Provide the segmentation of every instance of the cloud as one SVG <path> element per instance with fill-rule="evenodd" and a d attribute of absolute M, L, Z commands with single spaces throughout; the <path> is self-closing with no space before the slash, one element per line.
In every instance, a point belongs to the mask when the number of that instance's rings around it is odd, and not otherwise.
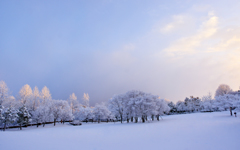
<path fill-rule="evenodd" d="M 173 32 L 174 31 L 178 29 L 185 24 L 186 24 L 188 19 L 189 19 L 188 16 L 184 15 L 174 15 L 172 18 L 173 21 L 169 23 L 162 27 L 160 26 L 161 27 L 156 27 L 155 30 L 159 32 L 164 34 Z"/>
<path fill-rule="evenodd" d="M 192 54 L 196 52 L 198 47 L 206 40 L 207 40 L 217 32 L 218 18 L 219 17 L 215 16 L 211 13 L 209 16 L 208 20 L 204 21 L 200 26 L 200 27 L 196 33 L 188 37 L 181 37 L 181 38 L 174 42 L 168 47 L 164 49 L 165 53 L 169 56 L 174 56 L 172 57 L 178 56 Z"/>

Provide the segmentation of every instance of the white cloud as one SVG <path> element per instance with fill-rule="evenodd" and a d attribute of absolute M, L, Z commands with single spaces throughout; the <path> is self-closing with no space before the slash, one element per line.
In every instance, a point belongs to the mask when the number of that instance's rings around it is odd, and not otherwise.
<path fill-rule="evenodd" d="M 174 15 L 172 18 L 173 21 L 167 24 L 163 27 L 160 27 L 160 29 L 156 28 L 158 29 L 154 29 L 160 31 L 161 33 L 165 33 L 174 32 L 172 31 L 176 30 L 182 26 L 186 23 L 187 23 L 188 17 L 184 15 Z"/>
<path fill-rule="evenodd" d="M 218 19 L 219 18 L 211 14 L 210 16 L 209 14 L 209 19 L 201 24 L 200 28 L 196 33 L 191 36 L 186 37 L 182 37 L 176 41 L 171 44 L 170 46 L 165 49 L 164 48 L 165 53 L 169 56 L 178 56 L 192 54 L 196 52 L 198 47 L 202 44 L 201 43 L 207 40 L 217 32 Z"/>

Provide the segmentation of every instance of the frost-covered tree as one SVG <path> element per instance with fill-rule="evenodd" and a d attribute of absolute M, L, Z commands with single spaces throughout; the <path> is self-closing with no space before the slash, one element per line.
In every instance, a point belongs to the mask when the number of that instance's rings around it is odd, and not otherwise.
<path fill-rule="evenodd" d="M 54 127 L 56 124 L 57 119 L 59 119 L 61 115 L 61 111 L 62 103 L 60 100 L 52 100 L 52 105 L 50 106 L 52 110 L 52 113 L 54 121 Z"/>
<path fill-rule="evenodd" d="M 77 99 L 77 97 L 73 92 L 69 97 L 68 102 L 70 106 L 72 113 L 73 115 L 78 108 L 79 108 L 79 103 Z"/>
<path fill-rule="evenodd" d="M 148 119 L 145 117 L 147 116 L 143 114 L 146 113 L 144 106 L 146 99 L 144 99 L 146 93 L 145 93 L 141 91 L 135 90 L 131 90 L 124 94 L 125 99 L 124 112 L 124 116 L 127 120 L 127 123 L 130 117 L 132 123 L 134 118 L 136 123 L 138 122 L 138 118 L 140 117 L 145 120 Z"/>
<path fill-rule="evenodd" d="M 67 101 L 63 100 L 52 100 L 52 102 L 50 106 L 50 108 L 52 112 L 54 122 L 54 126 L 56 125 L 56 121 L 59 119 L 60 119 L 65 122 L 67 120 L 72 120 L 73 118 L 70 107 Z"/>
<path fill-rule="evenodd" d="M 44 114 L 42 113 L 41 108 L 42 107 L 39 107 L 33 112 L 32 117 L 33 123 L 34 121 L 37 125 L 38 128 L 40 122 L 41 123 L 42 123 L 43 117 Z"/>
<path fill-rule="evenodd" d="M 110 112 L 106 106 L 102 103 L 103 104 L 96 104 L 94 108 L 93 109 L 93 113 L 95 117 L 95 118 L 98 122 L 99 124 L 102 119 L 107 119 L 110 114 Z"/>
<path fill-rule="evenodd" d="M 168 114 L 170 110 L 170 106 L 169 108 L 167 101 L 163 99 L 156 99 L 156 113 L 157 111 L 156 116 L 158 121 L 159 121 L 159 117 L 165 114 L 165 113 Z"/>
<path fill-rule="evenodd" d="M 214 111 L 213 106 L 214 108 L 213 102 L 212 95 L 210 92 L 209 94 L 202 97 L 202 99 L 201 106 L 200 106 L 202 111 L 206 112 L 210 112 Z"/>
<path fill-rule="evenodd" d="M 25 125 L 27 125 L 29 123 L 31 115 L 30 114 L 28 111 L 27 107 L 24 105 L 21 107 L 20 107 L 17 113 L 18 117 L 17 122 L 20 126 L 20 130 L 22 130 L 22 126 Z"/>
<path fill-rule="evenodd" d="M 196 98 L 192 96 L 189 98 L 187 97 L 184 101 L 186 108 L 185 106 L 185 111 L 189 112 L 193 112 L 200 111 L 201 99 L 200 100 L 197 96 Z"/>
<path fill-rule="evenodd" d="M 147 93 L 142 92 L 142 91 L 133 90 L 131 91 L 126 92 L 128 93 L 116 95 L 108 101 L 108 107 L 111 112 L 116 118 L 120 118 L 121 122 L 126 119 L 128 123 L 130 119 L 132 123 L 134 118 L 136 123 L 137 121 L 138 123 L 138 119 L 141 118 L 142 122 L 148 121 L 148 117 L 151 117 L 152 120 L 154 120 L 154 117 L 157 116 L 159 117 L 164 112 L 168 113 L 169 109 L 165 100 L 161 101 L 159 101 L 159 97 L 158 96 Z"/>
<path fill-rule="evenodd" d="M 33 92 L 32 103 L 31 107 L 31 111 L 35 111 L 38 106 L 39 108 L 40 102 L 40 93 L 37 87 L 38 86 L 35 86 Z"/>
<path fill-rule="evenodd" d="M 229 85 L 223 84 L 219 85 L 219 86 L 216 91 L 215 96 L 215 97 L 219 96 L 223 96 L 223 95 L 227 94 L 232 91 L 232 90 Z"/>
<path fill-rule="evenodd" d="M 9 94 L 9 90 L 5 82 L 4 81 L 0 81 L 0 105 L 5 106 L 3 107 L 7 108 L 11 106 L 13 107 L 17 105 L 17 104 L 14 97 Z"/>
<path fill-rule="evenodd" d="M 7 126 L 12 123 L 14 123 L 17 119 L 18 118 L 17 111 L 12 107 L 7 108 L 4 112 L 3 115 L 4 120 L 3 118 L 2 122 L 4 125 L 4 129 L 3 130 L 5 131 Z"/>
<path fill-rule="evenodd" d="M 222 95 L 215 97 L 215 102 L 214 100 L 215 106 L 218 108 L 216 109 L 222 111 L 230 109 L 230 107 L 235 108 L 239 107 L 238 104 L 239 100 L 240 102 L 240 97 L 238 95 L 226 94 L 224 95 Z"/>
<path fill-rule="evenodd" d="M 83 98 L 83 105 L 87 107 L 89 107 L 89 97 L 88 93 L 84 93 L 82 100 Z"/>
<path fill-rule="evenodd" d="M 137 97 L 135 100 L 136 107 L 134 108 L 138 108 L 135 110 L 137 110 L 136 113 L 138 117 L 141 117 L 143 123 L 148 120 L 147 116 L 151 116 L 155 115 L 157 110 L 156 109 L 156 101 L 154 101 L 158 98 L 153 96 L 154 95 L 144 93 L 141 97 Z"/>
<path fill-rule="evenodd" d="M 9 95 L 8 90 L 8 88 L 5 82 L 4 81 L 0 81 L 0 105 L 1 105 L 6 101 L 7 101 Z"/>
<path fill-rule="evenodd" d="M 90 119 L 93 120 L 94 119 L 93 110 L 93 108 L 89 107 L 80 107 L 79 109 L 75 114 L 75 119 L 82 121 L 86 121 L 87 123 Z"/>
<path fill-rule="evenodd" d="M 67 121 L 68 121 L 73 119 L 74 117 L 72 113 L 72 111 L 67 101 L 62 101 L 62 105 L 60 118 L 63 122 L 64 124 L 66 120 Z"/>
<path fill-rule="evenodd" d="M 32 98 L 33 95 L 31 87 L 27 84 L 25 85 L 21 88 L 19 92 L 20 100 L 22 104 L 27 105 L 27 107 L 30 105 Z"/>
<path fill-rule="evenodd" d="M 51 120 L 53 120 L 53 117 L 52 112 L 50 108 L 50 102 L 48 102 L 48 103 L 44 105 L 40 105 L 34 112 L 33 117 L 33 121 L 35 121 L 38 125 L 38 123 L 42 123 L 44 128 L 45 125 L 46 123 L 47 122 Z"/>
<path fill-rule="evenodd" d="M 169 102 L 168 105 L 170 108 L 170 113 L 175 113 L 177 110 L 176 106 L 173 102 Z"/>
<path fill-rule="evenodd" d="M 44 104 L 48 101 L 52 100 L 52 99 L 49 89 L 45 86 L 44 86 L 41 92 L 41 99 L 43 104 Z"/>
<path fill-rule="evenodd" d="M 2 126 L 3 120 L 6 118 L 3 117 L 4 109 L 4 105 L 3 107 L 0 103 L 0 126 Z"/>
<path fill-rule="evenodd" d="M 125 104 L 126 106 L 126 102 L 125 102 L 126 100 L 125 95 L 121 94 L 117 95 L 114 95 L 113 98 L 111 98 L 108 102 L 108 107 L 109 109 L 115 117 L 120 117 L 120 118 L 121 124 L 123 120 L 123 116 L 126 108 Z"/>
<path fill-rule="evenodd" d="M 182 101 L 178 101 L 176 104 L 177 111 L 178 113 L 182 113 L 187 111 L 187 108 L 184 102 Z"/>
<path fill-rule="evenodd" d="M 10 94 L 7 99 L 8 100 L 5 100 L 2 104 L 5 108 L 12 107 L 18 107 L 20 105 L 18 101 L 16 101 L 14 96 L 10 96 Z"/>

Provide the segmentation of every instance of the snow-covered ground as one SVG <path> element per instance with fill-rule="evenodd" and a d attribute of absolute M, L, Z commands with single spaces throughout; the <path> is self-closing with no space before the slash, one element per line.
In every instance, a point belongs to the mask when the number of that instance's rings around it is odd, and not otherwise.
<path fill-rule="evenodd" d="M 74 150 L 121 150 L 136 149 L 140 150 L 144 149 L 149 150 L 153 149 L 174 150 L 240 150 L 240 117 L 231 117 L 228 112 L 215 112 L 213 113 L 199 113 L 178 115 L 164 116 L 163 120 L 146 123 L 126 123 L 122 124 L 118 123 L 103 123 L 99 124 L 95 123 L 88 123 L 81 126 L 62 125 L 58 124 L 54 127 L 47 124 L 45 128 L 41 127 L 38 128 L 32 127 L 25 128 L 21 131 L 14 129 L 4 132 L 0 132 L 0 150 L 66 150 Z"/>

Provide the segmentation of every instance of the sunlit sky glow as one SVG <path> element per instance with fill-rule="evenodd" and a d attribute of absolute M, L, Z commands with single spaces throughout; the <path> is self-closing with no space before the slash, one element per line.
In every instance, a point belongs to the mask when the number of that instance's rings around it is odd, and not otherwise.
<path fill-rule="evenodd" d="M 219 84 L 226 83 L 234 90 L 238 90 L 240 85 L 240 0 L 205 0 L 161 1 L 157 0 L 139 1 L 116 0 L 76 1 L 15 1 L 1 0 L 0 5 L 0 80 L 4 80 L 15 97 L 23 85 L 28 84 L 32 87 L 36 86 L 40 89 L 46 85 L 50 90 L 54 99 L 67 99 L 73 91 L 80 100 L 84 92 L 89 93 L 91 104 L 102 101 L 106 101 L 115 94 L 119 94 L 134 89 L 152 93 L 171 100 L 175 102 L 191 95 L 200 97 L 210 92 L 214 93 Z"/>

